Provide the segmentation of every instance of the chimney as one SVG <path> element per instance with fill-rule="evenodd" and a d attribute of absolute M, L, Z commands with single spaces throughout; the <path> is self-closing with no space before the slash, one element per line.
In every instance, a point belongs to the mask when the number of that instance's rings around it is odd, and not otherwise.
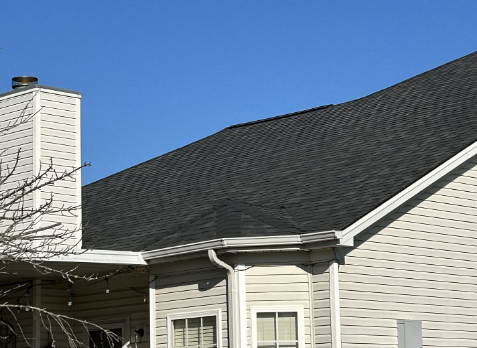
<path fill-rule="evenodd" d="M 2 185 L 2 191 L 17 186 L 25 180 L 30 179 L 44 172 L 52 162 L 55 171 L 59 174 L 81 167 L 80 130 L 80 109 L 81 93 L 63 89 L 38 85 L 37 77 L 20 76 L 12 78 L 12 91 L 0 94 L 0 153 L 2 153 L 2 178 L 5 174 L 6 166 L 12 169 L 18 156 L 18 160 L 13 174 L 6 183 Z M 39 207 L 53 197 L 53 208 L 68 207 L 81 207 L 81 173 L 77 171 L 73 178 L 66 178 L 35 191 L 27 197 L 24 203 L 26 208 L 34 209 Z M 39 228 L 46 227 L 58 222 L 62 224 L 62 229 L 71 231 L 80 227 L 81 223 L 81 208 L 70 214 L 63 214 L 51 213 L 43 216 L 41 220 L 34 227 Z M 76 245 L 80 249 L 81 232 L 77 231 L 63 244 L 70 246 Z M 7 227 L 0 224 L 0 231 Z M 46 231 L 42 233 L 51 233 L 51 231 Z"/>
<path fill-rule="evenodd" d="M 29 76 L 20 76 L 16 77 L 12 77 L 12 89 L 15 89 L 25 87 L 34 86 L 38 85 L 38 78 Z"/>

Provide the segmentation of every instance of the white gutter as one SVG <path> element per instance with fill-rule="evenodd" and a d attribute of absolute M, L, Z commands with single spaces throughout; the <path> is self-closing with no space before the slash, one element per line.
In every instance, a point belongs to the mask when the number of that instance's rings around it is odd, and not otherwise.
<path fill-rule="evenodd" d="M 332 348 L 341 348 L 341 327 L 340 306 L 339 283 L 339 265 L 337 260 L 331 260 L 329 267 L 329 282 L 330 304 L 330 311 L 331 333 Z"/>
<path fill-rule="evenodd" d="M 343 230 L 343 241 L 345 243 L 351 240 L 358 234 L 409 200 L 416 195 L 421 192 L 471 158 L 477 155 L 477 142 L 475 142 L 439 166 L 390 199 Z"/>
<path fill-rule="evenodd" d="M 238 248 L 255 247 L 302 245 L 306 243 L 310 243 L 336 240 L 338 244 L 341 244 L 341 239 L 342 235 L 341 231 L 332 231 L 313 232 L 304 234 L 280 236 L 227 238 L 218 239 L 165 248 L 142 252 L 142 257 L 146 260 L 163 257 L 174 256 L 191 253 L 205 251 L 212 249 Z"/>
<path fill-rule="evenodd" d="M 227 304 L 229 337 L 229 348 L 233 348 L 237 347 L 235 340 L 236 334 L 236 321 L 235 317 L 237 312 L 235 297 L 236 299 L 235 274 L 234 269 L 229 265 L 219 259 L 213 249 L 208 249 L 208 255 L 209 259 L 214 265 L 227 271 Z"/>
<path fill-rule="evenodd" d="M 147 265 L 147 264 L 140 252 L 121 251 L 99 250 L 78 250 L 72 254 L 48 258 L 44 261 L 53 262 L 79 262 L 103 264 L 128 265 Z M 38 255 L 41 259 L 41 254 Z"/>

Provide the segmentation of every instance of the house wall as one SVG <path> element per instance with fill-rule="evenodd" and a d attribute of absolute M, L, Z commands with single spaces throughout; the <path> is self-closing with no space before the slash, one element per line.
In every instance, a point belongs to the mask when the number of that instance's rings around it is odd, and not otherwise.
<path fill-rule="evenodd" d="M 252 326 L 251 309 L 255 306 L 272 308 L 279 306 L 299 306 L 303 307 L 304 321 L 304 335 L 305 343 L 304 347 L 310 348 L 312 340 L 312 318 L 313 298 L 311 292 L 311 285 L 314 279 L 311 274 L 309 253 L 305 252 L 294 252 L 288 253 L 245 254 L 237 257 L 237 262 L 241 263 L 245 266 L 246 309 L 247 327 L 247 347 L 253 347 L 252 336 Z"/>
<path fill-rule="evenodd" d="M 31 348 L 34 342 L 33 337 L 33 314 L 31 311 L 27 312 L 24 310 L 17 311 L 17 309 L 13 308 L 11 312 L 5 308 L 2 312 L 2 318 L 12 326 L 14 330 L 17 334 L 16 347 L 19 348 Z M 26 298 L 20 298 L 20 305 L 26 305 Z M 6 333 L 2 331 L 2 334 Z"/>
<path fill-rule="evenodd" d="M 56 280 L 54 284 L 42 285 L 41 294 L 41 306 L 51 312 L 66 315 L 76 319 L 85 320 L 101 326 L 113 322 L 124 322 L 128 324 L 129 334 L 125 333 L 125 340 L 130 341 L 130 335 L 139 327 L 144 327 L 147 331 L 141 342 L 137 344 L 137 348 L 149 348 L 149 316 L 148 275 L 144 272 L 114 276 L 109 280 L 110 292 L 106 294 L 107 283 L 103 281 L 98 283 L 94 281 L 86 282 L 76 282 L 71 289 L 73 305 L 68 307 L 68 284 L 64 281 Z M 53 329 L 54 337 L 58 347 L 69 347 L 67 337 L 55 323 Z M 74 321 L 69 321 L 73 328 L 76 336 L 82 341 L 86 339 L 84 326 Z M 48 330 L 41 324 L 41 338 L 40 347 L 45 347 L 48 343 Z M 146 301 L 143 300 L 146 295 Z"/>
<path fill-rule="evenodd" d="M 363 234 L 356 237 L 357 248 L 350 251 L 346 256 L 346 264 L 339 267 L 343 348 L 366 347 L 397 347 L 397 319 L 422 320 L 424 347 L 475 347 L 477 338 L 477 241 L 476 237 L 477 227 L 477 160 L 474 158 L 431 187 L 397 211 Z"/>
<path fill-rule="evenodd" d="M 256 307 L 267 307 L 272 309 L 278 306 L 301 306 L 304 311 L 304 347 L 330 347 L 331 338 L 330 334 L 329 283 L 328 265 L 334 254 L 330 249 L 313 252 L 287 252 L 243 253 L 232 255 L 219 255 L 220 259 L 235 267 L 238 297 L 242 303 L 237 302 L 237 309 L 241 312 L 238 316 L 244 315 L 245 320 L 240 320 L 240 330 L 237 334 L 241 336 L 245 342 L 240 347 L 253 347 L 251 308 Z M 167 348 L 167 316 L 171 315 L 219 308 L 222 312 L 222 347 L 227 347 L 227 299 L 226 274 L 225 270 L 213 266 L 209 260 L 205 258 L 153 266 L 151 272 L 156 275 L 155 285 L 156 301 L 156 347 Z"/>
<path fill-rule="evenodd" d="M 317 250 L 310 253 L 310 259 L 312 267 L 312 280 L 313 302 L 314 327 L 315 341 L 315 347 L 320 348 L 327 348 L 331 347 L 331 331 L 330 308 L 330 283 L 329 264 L 333 257 L 333 253 L 331 249 L 327 249 L 323 250 Z"/>
<path fill-rule="evenodd" d="M 226 286 L 226 272 L 222 269 L 215 267 L 208 259 L 204 258 L 162 265 L 150 271 L 157 277 L 155 281 L 156 307 L 156 347 L 167 348 L 167 317 L 168 315 L 220 309 L 222 317 L 220 319 L 222 328 L 221 332 L 222 340 L 222 347 L 228 347 L 228 341 L 227 308 L 226 301 L 227 297 Z"/>

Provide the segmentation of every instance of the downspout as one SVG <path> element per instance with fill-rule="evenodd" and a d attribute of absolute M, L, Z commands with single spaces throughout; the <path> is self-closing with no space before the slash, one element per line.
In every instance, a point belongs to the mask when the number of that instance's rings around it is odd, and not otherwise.
<path fill-rule="evenodd" d="M 228 323 L 229 348 L 235 348 L 236 346 L 235 342 L 236 332 L 236 323 L 235 316 L 237 312 L 236 309 L 236 297 L 235 276 L 234 269 L 229 265 L 218 258 L 215 251 L 212 249 L 208 249 L 208 255 L 209 259 L 214 265 L 227 271 L 227 301 Z"/>
<path fill-rule="evenodd" d="M 342 344 L 341 339 L 341 326 L 340 307 L 339 284 L 339 262 L 335 259 L 330 261 L 329 268 L 329 282 L 330 304 L 331 336 L 332 348 L 341 348 Z"/>

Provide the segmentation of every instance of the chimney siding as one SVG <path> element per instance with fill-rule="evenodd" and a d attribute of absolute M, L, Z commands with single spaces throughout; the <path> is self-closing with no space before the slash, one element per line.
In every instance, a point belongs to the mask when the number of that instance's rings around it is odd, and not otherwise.
<path fill-rule="evenodd" d="M 4 135 L 0 135 L 0 150 L 7 150 L 1 157 L 4 162 L 13 163 L 17 151 L 21 147 L 20 164 L 10 182 L 2 190 L 44 170 L 52 158 L 55 170 L 59 173 L 79 167 L 81 163 L 80 140 L 80 95 L 39 86 L 38 88 L 30 88 L 18 89 L 0 96 L 0 127 L 19 117 L 26 106 L 26 116 L 37 113 L 29 122 L 16 127 Z M 81 174 L 77 173 L 74 180 L 68 179 L 57 182 L 53 185 L 36 192 L 28 198 L 28 207 L 37 207 L 53 194 L 53 198 L 55 207 L 81 206 Z M 62 222 L 62 227 L 71 230 L 79 227 L 81 222 L 81 208 L 75 211 L 75 216 L 55 214 L 44 216 L 37 227 L 44 227 L 57 222 Z M 77 231 L 67 244 L 75 246 L 81 239 L 81 232 Z"/>

